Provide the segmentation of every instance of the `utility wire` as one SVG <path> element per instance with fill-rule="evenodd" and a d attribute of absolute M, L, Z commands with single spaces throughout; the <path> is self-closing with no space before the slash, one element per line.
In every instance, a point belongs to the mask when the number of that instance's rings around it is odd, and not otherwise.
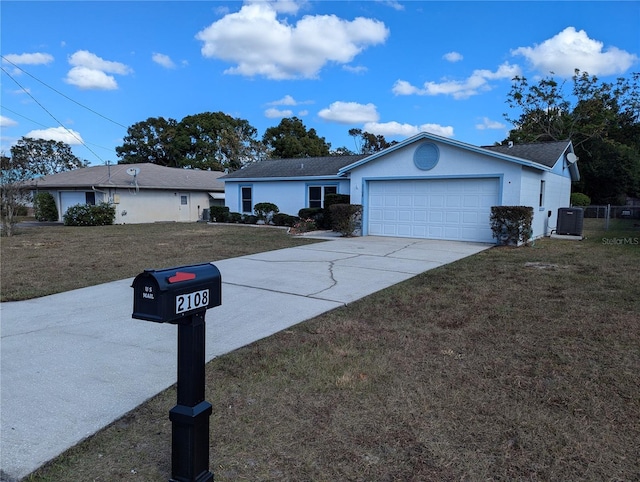
<path fill-rule="evenodd" d="M 10 112 L 15 115 L 23 118 L 30 122 L 40 126 L 44 128 L 50 127 L 46 125 L 34 120 L 19 113 L 1 104 L 0 103 L 0 108 L 3 110 Z M 98 147 L 105 150 L 112 151 L 112 150 L 113 149 L 98 145 L 94 143 L 88 143 L 96 147 Z"/>
<path fill-rule="evenodd" d="M 9 60 L 5 57 L 0 55 L 1 58 L 6 62 L 10 64 L 19 70 L 53 91 L 69 100 L 70 101 L 108 121 L 126 129 L 129 128 L 120 123 L 111 119 L 88 107 L 82 104 L 71 98 L 65 94 L 57 90 L 53 87 L 47 84 L 23 69 L 19 66 Z M 3 69 L 2 70 L 6 72 L 7 72 Z"/>
<path fill-rule="evenodd" d="M 1 70 L 12 80 L 35 102 L 50 116 L 62 127 L 80 143 L 88 149 L 99 160 L 104 163 L 105 161 L 96 153 L 80 138 L 71 130 L 69 129 L 50 112 L 46 108 L 24 87 L 10 74 L 3 68 L 5 67 L 0 67 Z"/>

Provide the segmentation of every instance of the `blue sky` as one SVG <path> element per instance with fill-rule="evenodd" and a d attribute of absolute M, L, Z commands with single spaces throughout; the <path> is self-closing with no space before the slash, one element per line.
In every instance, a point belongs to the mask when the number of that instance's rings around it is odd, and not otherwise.
<path fill-rule="evenodd" d="M 608 81 L 640 71 L 640 1 L 549 1 L 537 2 L 515 1 L 265 1 L 252 2 L 200 1 L 157 1 L 40 2 L 3 0 L 1 7 L 1 150 L 8 155 L 11 145 L 24 136 L 61 140 L 71 145 L 75 154 L 95 165 L 118 160 L 114 149 L 121 144 L 129 126 L 155 116 L 180 120 L 187 115 L 218 111 L 250 121 L 261 139 L 266 128 L 278 125 L 283 117 L 296 116 L 335 147 L 356 148 L 347 130 L 356 127 L 398 141 L 424 130 L 476 145 L 490 145 L 505 138 L 510 127 L 502 115 L 509 112 L 505 101 L 515 74 L 534 80 L 551 72 L 569 80 L 575 67 Z"/>

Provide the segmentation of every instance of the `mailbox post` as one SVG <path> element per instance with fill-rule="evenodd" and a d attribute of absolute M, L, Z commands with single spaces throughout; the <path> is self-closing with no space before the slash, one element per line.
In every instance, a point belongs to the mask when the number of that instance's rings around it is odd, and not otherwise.
<path fill-rule="evenodd" d="M 221 278 L 219 270 L 211 263 L 160 270 L 146 270 L 135 278 L 132 286 L 134 290 L 133 318 L 162 323 L 178 324 L 177 385 L 177 405 L 169 411 L 169 417 L 172 422 L 172 474 L 170 482 L 213 482 L 213 475 L 209 470 L 209 418 L 212 412 L 212 405 L 205 401 L 205 338 L 206 334 L 205 315 L 207 309 L 221 305 Z"/>

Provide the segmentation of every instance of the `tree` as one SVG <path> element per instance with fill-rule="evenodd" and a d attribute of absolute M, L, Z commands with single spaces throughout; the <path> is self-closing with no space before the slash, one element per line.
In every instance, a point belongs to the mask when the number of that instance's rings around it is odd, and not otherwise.
<path fill-rule="evenodd" d="M 148 162 L 165 166 L 209 170 L 223 170 L 230 171 L 237 170 L 245 164 L 266 157 L 266 148 L 255 138 L 258 131 L 245 120 L 231 117 L 221 112 L 207 112 L 184 117 L 179 123 L 175 119 L 151 118 L 131 126 L 122 146 L 116 148 L 117 155 L 122 158 L 121 164 Z"/>
<path fill-rule="evenodd" d="M 356 145 L 356 151 L 361 154 L 372 154 L 392 146 L 397 143 L 397 141 L 387 142 L 383 135 L 376 135 L 362 130 L 358 128 L 348 130 L 350 136 L 354 137 L 354 141 Z"/>
<path fill-rule="evenodd" d="M 619 78 L 613 83 L 600 82 L 598 78 L 576 69 L 573 79 L 573 87 L 569 95 L 565 91 L 565 83 L 559 83 L 552 77 L 547 77 L 530 86 L 525 77 L 516 77 L 506 103 L 519 114 L 511 117 L 505 113 L 505 118 L 514 124 L 515 128 L 511 130 L 507 139 L 518 143 L 554 141 L 570 139 L 579 158 L 581 178 L 575 187 L 592 198 L 594 203 L 623 203 L 626 195 L 640 197 L 640 90 L 638 86 L 640 74 L 635 73 L 629 78 Z"/>
<path fill-rule="evenodd" d="M 69 145 L 56 141 L 22 137 L 11 149 L 11 158 L 1 154 L 0 188 L 2 227 L 3 234 L 9 236 L 13 235 L 19 209 L 31 200 L 31 191 L 35 186 L 30 182 L 40 176 L 53 174 L 64 171 L 70 170 L 88 165 L 88 161 L 82 161 L 73 154 Z"/>
<path fill-rule="evenodd" d="M 308 130 L 301 120 L 295 116 L 291 118 L 283 118 L 278 126 L 266 129 L 263 139 L 263 143 L 270 149 L 270 158 L 292 158 L 329 156 L 331 144 L 327 143 L 324 137 L 319 137 L 313 128 Z"/>
<path fill-rule="evenodd" d="M 232 117 L 222 112 L 208 112 L 185 117 L 178 125 L 181 140 L 186 141 L 185 157 L 183 167 L 217 170 L 223 170 L 229 172 L 237 170 L 248 163 L 266 158 L 266 147 L 256 140 L 257 130 L 246 120 Z"/>
<path fill-rule="evenodd" d="M 149 118 L 145 121 L 139 122 L 129 127 L 122 146 L 116 147 L 116 154 L 120 159 L 119 164 L 150 163 L 171 167 L 181 167 L 183 160 L 182 150 L 186 149 L 187 140 L 178 136 L 178 124 L 176 120 L 159 117 L 157 118 Z"/>
<path fill-rule="evenodd" d="M 20 165 L 25 171 L 29 179 L 39 176 L 43 176 L 87 166 L 89 161 L 83 161 L 76 157 L 68 144 L 58 141 L 22 137 L 11 149 L 11 156 L 16 165 Z"/>

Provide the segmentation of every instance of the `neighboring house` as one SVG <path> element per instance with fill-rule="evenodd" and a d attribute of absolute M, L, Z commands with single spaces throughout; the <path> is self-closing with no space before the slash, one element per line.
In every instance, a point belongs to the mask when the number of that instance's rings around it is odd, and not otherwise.
<path fill-rule="evenodd" d="M 60 221 L 69 207 L 78 204 L 98 204 L 105 201 L 116 206 L 115 224 L 128 224 L 173 221 L 178 222 L 197 221 L 202 219 L 204 209 L 208 209 L 212 205 L 224 205 L 224 184 L 219 179 L 224 172 L 171 168 L 149 163 L 133 164 L 103 165 L 77 169 L 46 176 L 32 181 L 35 191 L 49 191 L 54 197 L 58 209 Z"/>
<path fill-rule="evenodd" d="M 231 211 L 250 212 L 252 206 L 259 202 L 270 202 L 277 205 L 281 212 L 296 215 L 300 208 L 318 206 L 327 192 L 350 194 L 350 203 L 363 205 L 363 235 L 372 235 L 488 242 L 495 242 L 490 227 L 490 208 L 497 205 L 530 206 L 534 208 L 533 237 L 548 236 L 556 225 L 558 208 L 569 206 L 572 181 L 579 180 L 579 175 L 572 143 L 568 141 L 519 145 L 479 147 L 428 133 L 421 133 L 386 149 L 368 156 L 274 160 L 256 163 L 221 178 L 225 183 L 225 201 Z"/>

